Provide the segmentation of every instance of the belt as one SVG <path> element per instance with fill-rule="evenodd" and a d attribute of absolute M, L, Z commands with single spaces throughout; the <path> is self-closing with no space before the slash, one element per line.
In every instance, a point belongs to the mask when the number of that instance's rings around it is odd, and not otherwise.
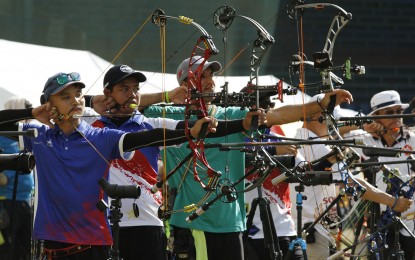
<path fill-rule="evenodd" d="M 64 248 L 52 249 L 44 248 L 42 253 L 42 257 L 39 259 L 46 259 L 43 257 L 47 257 L 48 260 L 58 258 L 75 254 L 86 250 L 91 248 L 91 245 L 74 245 Z"/>

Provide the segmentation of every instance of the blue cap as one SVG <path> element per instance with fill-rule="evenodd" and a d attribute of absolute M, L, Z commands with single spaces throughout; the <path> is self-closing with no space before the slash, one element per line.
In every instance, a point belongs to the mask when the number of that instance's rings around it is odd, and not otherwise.
<path fill-rule="evenodd" d="M 86 87 L 84 83 L 80 81 L 80 74 L 76 72 L 69 73 L 65 73 L 61 72 L 54 75 L 48 79 L 44 87 L 43 91 L 43 95 L 46 102 L 49 101 L 49 97 L 58 93 L 67 87 L 73 84 L 78 84 L 82 88 Z"/>

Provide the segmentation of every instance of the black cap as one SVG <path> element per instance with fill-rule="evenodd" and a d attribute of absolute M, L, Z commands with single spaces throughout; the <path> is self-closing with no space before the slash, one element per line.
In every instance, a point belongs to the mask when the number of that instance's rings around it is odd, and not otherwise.
<path fill-rule="evenodd" d="M 105 75 L 104 80 L 104 88 L 108 88 L 113 86 L 118 83 L 130 76 L 135 76 L 139 82 L 143 82 L 147 81 L 145 75 L 138 71 L 136 71 L 131 68 L 127 65 L 116 65 L 109 69 Z"/>

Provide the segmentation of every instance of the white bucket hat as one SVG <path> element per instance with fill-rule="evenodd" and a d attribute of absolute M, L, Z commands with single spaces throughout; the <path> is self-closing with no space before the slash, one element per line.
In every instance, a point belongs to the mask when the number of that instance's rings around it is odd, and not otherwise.
<path fill-rule="evenodd" d="M 371 107 L 372 111 L 367 115 L 371 115 L 375 112 L 379 110 L 398 105 L 400 105 L 402 109 L 405 109 L 409 107 L 409 104 L 403 103 L 401 102 L 399 93 L 393 90 L 386 90 L 388 91 L 383 91 L 378 93 L 373 96 L 370 102 Z"/>

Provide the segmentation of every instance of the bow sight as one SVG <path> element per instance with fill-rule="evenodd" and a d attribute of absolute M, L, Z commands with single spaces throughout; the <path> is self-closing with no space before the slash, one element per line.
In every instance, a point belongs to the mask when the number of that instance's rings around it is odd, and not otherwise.
<path fill-rule="evenodd" d="M 351 59 L 347 58 L 344 64 L 340 66 L 336 66 L 320 67 L 323 59 L 322 56 L 323 54 L 327 61 L 328 53 L 320 54 L 322 53 L 316 54 L 316 53 L 312 56 L 316 59 L 314 62 L 301 59 L 299 55 L 293 55 L 293 59 L 290 63 L 289 70 L 290 74 L 300 74 L 300 65 L 307 65 L 312 67 L 318 71 L 322 77 L 322 81 L 315 83 L 308 84 L 304 84 L 305 88 L 317 87 L 319 93 L 323 93 L 332 91 L 335 88 L 341 87 L 344 83 L 343 79 L 332 72 L 334 71 L 339 71 L 343 72 L 343 77 L 349 80 L 353 79 L 352 78 L 351 74 L 361 75 L 365 74 L 365 67 L 360 65 L 355 65 L 351 66 Z"/>
<path fill-rule="evenodd" d="M 292 87 L 288 85 L 287 88 L 283 89 L 283 81 L 279 80 L 277 84 L 273 85 L 269 85 L 259 86 L 251 84 L 245 87 L 238 93 L 234 92 L 232 93 L 228 93 L 228 82 L 225 82 L 225 85 L 220 87 L 222 88 L 221 92 L 209 93 L 198 93 L 192 94 L 192 98 L 215 97 L 212 103 L 218 106 L 240 106 L 242 110 L 246 107 L 251 107 L 256 104 L 257 100 L 262 101 L 267 104 L 271 103 L 270 97 L 275 95 L 277 99 L 283 102 L 283 95 L 297 95 L 297 89 Z"/>

